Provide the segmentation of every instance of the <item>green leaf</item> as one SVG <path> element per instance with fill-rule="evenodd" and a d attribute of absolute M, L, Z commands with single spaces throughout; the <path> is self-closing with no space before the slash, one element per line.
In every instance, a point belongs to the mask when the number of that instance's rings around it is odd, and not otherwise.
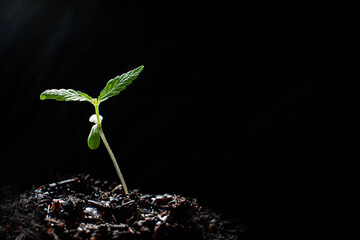
<path fill-rule="evenodd" d="M 94 150 L 98 148 L 100 144 L 100 135 L 98 127 L 100 125 L 96 124 L 95 123 L 91 129 L 90 133 L 88 137 L 88 145 L 91 150 Z"/>
<path fill-rule="evenodd" d="M 121 75 L 116 77 L 115 78 L 108 81 L 106 86 L 101 92 L 98 98 L 99 103 L 103 102 L 109 98 L 119 94 L 121 91 L 125 89 L 127 85 L 131 84 L 132 81 L 136 79 L 138 75 L 143 71 L 144 66 L 141 66 L 137 68 Z"/>
<path fill-rule="evenodd" d="M 71 89 L 50 89 L 52 90 L 47 90 L 43 92 L 40 96 L 41 101 L 42 100 L 49 99 L 53 99 L 59 101 L 87 101 L 93 103 L 95 99 L 91 98 L 90 96 L 85 93 Z"/>

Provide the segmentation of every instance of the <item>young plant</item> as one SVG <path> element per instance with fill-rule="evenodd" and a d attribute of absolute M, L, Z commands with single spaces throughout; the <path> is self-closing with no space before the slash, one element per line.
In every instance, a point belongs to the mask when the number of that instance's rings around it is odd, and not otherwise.
<path fill-rule="evenodd" d="M 89 121 L 95 123 L 92 127 L 89 135 L 87 140 L 89 148 L 93 150 L 98 148 L 100 144 L 100 137 L 103 142 L 111 158 L 124 190 L 126 195 L 128 192 L 127 187 L 115 157 L 105 137 L 102 127 L 102 121 L 103 117 L 99 113 L 99 105 L 111 97 L 118 95 L 121 91 L 125 89 L 127 85 L 131 84 L 132 81 L 136 79 L 138 75 L 143 71 L 144 65 L 137 68 L 114 78 L 108 81 L 105 88 L 101 91 L 98 98 L 91 98 L 88 94 L 78 91 L 71 89 L 53 89 L 44 91 L 40 96 L 41 100 L 49 99 L 53 99 L 59 101 L 86 101 L 91 103 L 95 108 L 95 113 L 90 117 Z"/>

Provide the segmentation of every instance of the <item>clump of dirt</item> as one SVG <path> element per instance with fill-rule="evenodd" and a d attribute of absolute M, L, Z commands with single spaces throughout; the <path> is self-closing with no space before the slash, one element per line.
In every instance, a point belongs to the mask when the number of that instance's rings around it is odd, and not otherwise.
<path fill-rule="evenodd" d="M 183 240 L 192 239 L 226 240 L 235 239 L 240 239 L 243 228 L 236 222 L 223 220 L 214 212 L 199 205 L 196 200 L 173 194 L 158 195 L 154 194 L 144 194 L 134 190 L 130 194 L 125 195 L 121 185 L 93 179 L 88 175 L 78 175 L 78 176 L 59 182 L 44 185 L 26 192 L 13 199 L 3 197 L 0 204 L 0 239 L 99 239 L 133 239 L 164 240 L 179 239 Z"/>

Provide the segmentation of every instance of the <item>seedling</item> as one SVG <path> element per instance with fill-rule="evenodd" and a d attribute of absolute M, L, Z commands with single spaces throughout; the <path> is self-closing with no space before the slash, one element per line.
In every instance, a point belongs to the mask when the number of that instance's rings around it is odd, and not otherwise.
<path fill-rule="evenodd" d="M 92 127 L 89 135 L 87 141 L 89 148 L 93 150 L 98 148 L 100 144 L 100 137 L 103 142 L 111 158 L 124 190 L 126 195 L 128 192 L 127 187 L 115 157 L 105 137 L 102 127 L 102 121 L 103 117 L 99 113 L 99 105 L 111 97 L 118 95 L 121 91 L 125 89 L 127 85 L 131 84 L 132 81 L 136 79 L 138 75 L 143 71 L 144 65 L 137 68 L 114 78 L 108 81 L 105 88 L 101 91 L 98 98 L 91 98 L 88 94 L 78 91 L 71 89 L 53 89 L 44 91 L 40 96 L 41 100 L 49 99 L 53 99 L 59 101 L 86 101 L 91 103 L 95 108 L 95 113 L 90 117 L 89 121 L 95 123 Z"/>

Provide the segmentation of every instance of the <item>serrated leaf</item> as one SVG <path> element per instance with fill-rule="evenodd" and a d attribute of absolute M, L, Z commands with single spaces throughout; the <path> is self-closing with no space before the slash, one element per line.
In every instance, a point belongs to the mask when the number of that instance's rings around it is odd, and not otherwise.
<path fill-rule="evenodd" d="M 93 103 L 94 101 L 95 100 L 85 93 L 71 89 L 50 89 L 52 90 L 47 90 L 43 92 L 40 96 L 41 101 L 42 100 L 49 99 L 53 99 L 59 101 L 87 101 Z"/>
<path fill-rule="evenodd" d="M 94 150 L 98 148 L 100 144 L 100 137 L 99 128 L 98 130 L 99 125 L 95 123 L 91 129 L 90 133 L 88 137 L 88 145 L 91 150 Z"/>
<path fill-rule="evenodd" d="M 144 66 L 141 66 L 137 68 L 121 75 L 116 77 L 115 78 L 108 81 L 106 86 L 101 92 L 98 98 L 98 102 L 100 103 L 108 99 L 109 98 L 119 94 L 121 91 L 125 89 L 127 85 L 131 84 L 132 81 L 136 79 L 138 75 L 143 71 Z"/>

